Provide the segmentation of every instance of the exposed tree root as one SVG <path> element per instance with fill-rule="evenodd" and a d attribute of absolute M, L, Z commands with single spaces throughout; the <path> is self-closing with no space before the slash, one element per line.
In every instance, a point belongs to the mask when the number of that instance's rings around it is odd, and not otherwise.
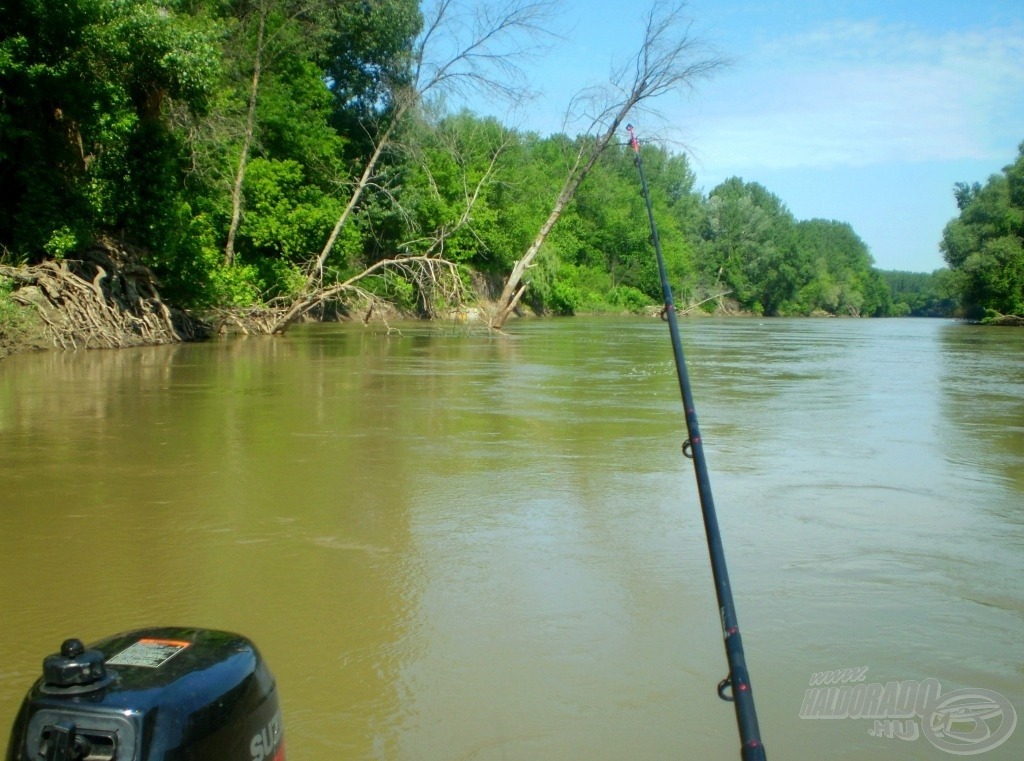
<path fill-rule="evenodd" d="M 14 281 L 13 302 L 33 308 L 42 324 L 42 344 L 64 349 L 93 348 L 116 348 L 141 345 L 164 344 L 198 339 L 208 335 L 208 328 L 185 313 L 167 306 L 160 298 L 154 276 L 128 247 L 108 238 L 102 238 L 73 260 L 49 261 L 30 267 L 0 266 L 0 274 Z"/>

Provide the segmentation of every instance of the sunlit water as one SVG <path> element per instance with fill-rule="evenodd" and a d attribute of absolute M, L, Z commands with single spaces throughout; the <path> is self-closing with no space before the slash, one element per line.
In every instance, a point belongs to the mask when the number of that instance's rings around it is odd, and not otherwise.
<path fill-rule="evenodd" d="M 680 455 L 684 427 L 666 327 L 659 321 L 574 319 L 515 323 L 505 336 L 472 329 L 402 324 L 400 333 L 354 326 L 301 327 L 284 337 L 110 352 L 21 356 L 0 362 L 0 724 L 8 725 L 45 657 L 68 635 L 91 639 L 148 624 L 195 625 L 244 632 L 256 641 L 279 679 L 291 761 L 358 759 L 521 761 L 739 758 L 734 713 L 714 692 L 727 671 L 693 474 Z M 951 759 L 928 741 L 873 736 L 872 720 L 799 718 L 812 673 L 850 667 L 867 668 L 866 682 L 937 679 L 945 691 L 973 687 L 996 692 L 1024 711 L 1024 332 L 937 321 L 684 320 L 682 329 L 763 735 L 771 759 Z M 1024 758 L 1024 726 L 982 759 Z"/>

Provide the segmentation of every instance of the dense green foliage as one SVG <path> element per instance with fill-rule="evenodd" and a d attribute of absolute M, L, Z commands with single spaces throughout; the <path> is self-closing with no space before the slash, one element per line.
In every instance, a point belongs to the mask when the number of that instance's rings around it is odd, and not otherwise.
<path fill-rule="evenodd" d="M 5 346 L 17 344 L 20 340 L 24 329 L 24 316 L 10 298 L 13 283 L 0 275 L 0 357 L 4 356 Z"/>
<path fill-rule="evenodd" d="M 1001 174 L 991 176 L 985 185 L 957 183 L 955 194 L 960 215 L 948 224 L 944 232 L 941 247 L 946 260 L 954 274 L 956 286 L 967 309 L 976 316 L 989 315 L 1011 315 L 1024 316 L 1024 143 L 1021 143 L 1016 161 L 1005 168 Z"/>
<path fill-rule="evenodd" d="M 70 0 L 58 4 L 39 0 L 13 0 L 0 8 L 0 241 L 26 259 L 60 257 L 77 249 L 99 230 L 123 230 L 143 237 L 143 243 L 164 244 L 164 238 L 151 232 L 186 226 L 190 216 L 185 209 L 183 132 L 172 130 L 169 115 L 171 107 L 195 114 L 207 113 L 214 95 L 222 26 L 202 13 L 176 14 L 146 0 Z"/>
<path fill-rule="evenodd" d="M 161 279 L 163 296 L 186 308 L 248 306 L 297 292 L 325 243 L 382 134 L 387 148 L 323 266 L 324 277 L 343 278 L 388 257 L 406 254 L 438 256 L 497 279 L 506 276 L 549 212 L 582 138 L 511 131 L 492 119 L 445 111 L 439 100 L 408 108 L 422 18 L 414 0 L 370 0 L 358 3 L 303 0 L 14 0 L 0 6 L 0 243 L 9 262 L 32 262 L 70 256 L 101 234 L 136 244 Z M 702 195 L 686 156 L 647 144 L 643 156 L 670 278 L 679 303 L 773 315 L 879 315 L 936 313 L 947 296 L 946 286 L 902 287 L 897 277 L 876 272 L 866 246 L 847 223 L 822 220 L 797 221 L 779 198 L 760 185 L 732 178 Z M 529 274 L 528 303 L 547 312 L 638 311 L 661 298 L 632 151 L 621 145 L 606 152 L 556 225 Z M 963 190 L 963 220 L 950 226 L 944 246 L 951 265 L 975 297 L 1015 278 L 1019 288 L 983 305 L 1009 312 L 1019 307 L 1021 274 L 997 275 L 1020 252 L 1020 163 L 994 188 Z M 390 295 L 412 305 L 411 286 L 387 282 Z"/>
<path fill-rule="evenodd" d="M 0 242 L 22 261 L 69 255 L 99 233 L 115 234 L 150 252 L 148 262 L 163 279 L 165 296 L 189 306 L 244 305 L 294 288 L 297 266 L 321 246 L 343 203 L 337 192 L 360 159 L 345 151 L 350 140 L 332 124 L 356 113 L 383 112 L 389 105 L 376 89 L 384 82 L 399 81 L 408 67 L 408 47 L 419 26 L 415 3 L 404 0 L 358 4 L 285 0 L 78 0 L 57 4 L 37 0 L 16 0 L 0 8 Z M 238 231 L 238 256 L 226 265 L 224 249 L 231 217 L 232 186 L 243 163 L 245 214 Z M 357 235 L 339 245 L 336 266 L 344 268 L 361 243 Z M 347 37 L 369 25 L 379 32 Z M 364 127 L 356 143 L 372 137 Z"/>
<path fill-rule="evenodd" d="M 918 273 L 902 271 L 882 271 L 881 274 L 888 285 L 894 302 L 894 314 L 898 316 L 933 317 L 948 317 L 957 316 L 960 311 L 953 275 L 949 269 L 941 269 L 931 273 Z"/>
<path fill-rule="evenodd" d="M 879 274 L 872 269 L 872 261 L 868 249 L 848 224 L 824 220 L 796 221 L 780 199 L 760 185 L 733 178 L 712 190 L 706 203 L 702 233 L 704 256 L 702 260 L 707 277 L 713 272 L 720 281 L 730 287 L 734 296 L 745 309 L 769 315 L 821 314 L 884 316 L 892 313 L 891 297 Z"/>

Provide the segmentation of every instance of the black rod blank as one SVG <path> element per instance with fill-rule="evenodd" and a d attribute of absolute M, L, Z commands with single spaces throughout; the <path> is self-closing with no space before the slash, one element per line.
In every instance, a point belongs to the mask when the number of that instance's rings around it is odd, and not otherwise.
<path fill-rule="evenodd" d="M 627 125 L 651 228 L 651 241 L 655 250 L 664 300 L 664 316 L 669 326 L 679 385 L 683 402 L 688 436 L 683 452 L 693 462 L 722 626 L 729 674 L 718 686 L 719 697 L 734 703 L 741 743 L 741 761 L 765 761 L 766 754 L 760 735 L 752 691 L 746 665 L 733 597 L 691 388 L 677 322 L 676 312 L 642 163 L 639 143 L 632 125 Z"/>

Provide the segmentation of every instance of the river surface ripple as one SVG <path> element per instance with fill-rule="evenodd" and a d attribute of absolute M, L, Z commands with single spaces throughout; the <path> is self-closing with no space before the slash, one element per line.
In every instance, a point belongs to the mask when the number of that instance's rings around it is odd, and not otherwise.
<path fill-rule="evenodd" d="M 504 336 L 477 329 L 403 323 L 397 332 L 351 325 L 298 327 L 286 336 L 117 351 L 16 356 L 0 364 L 0 723 L 8 726 L 42 662 L 69 635 L 88 640 L 146 625 L 190 625 L 241 631 L 256 640 L 279 680 L 290 761 L 341 759 L 587 761 L 739 758 L 734 715 L 714 693 L 726 667 L 695 485 L 680 451 L 684 427 L 666 327 L 656 320 L 578 319 L 515 322 Z M 763 735 L 771 759 L 949 758 L 923 735 L 912 741 L 888 737 L 869 719 L 800 718 L 814 673 L 858 667 L 869 684 L 936 679 L 944 692 L 968 688 L 993 691 L 1024 713 L 1024 332 L 933 320 L 707 320 L 681 324 Z M 1024 726 L 984 759 L 1024 759 Z"/>

